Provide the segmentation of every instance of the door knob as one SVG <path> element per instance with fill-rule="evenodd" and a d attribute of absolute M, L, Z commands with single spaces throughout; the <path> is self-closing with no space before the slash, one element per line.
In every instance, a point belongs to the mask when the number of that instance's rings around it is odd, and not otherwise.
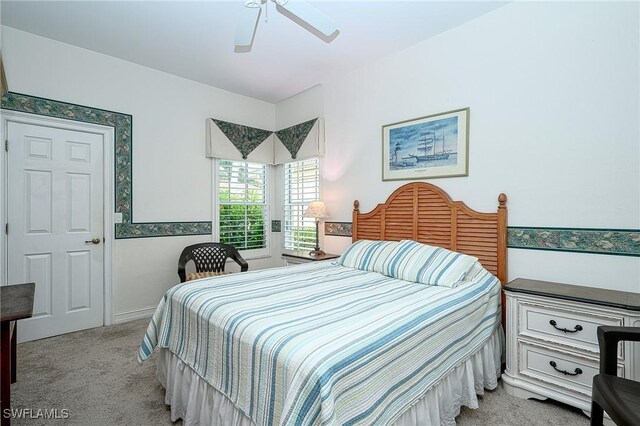
<path fill-rule="evenodd" d="M 96 237 L 91 240 L 85 241 L 86 244 L 90 243 L 95 244 L 99 244 L 101 240 L 99 237 Z"/>

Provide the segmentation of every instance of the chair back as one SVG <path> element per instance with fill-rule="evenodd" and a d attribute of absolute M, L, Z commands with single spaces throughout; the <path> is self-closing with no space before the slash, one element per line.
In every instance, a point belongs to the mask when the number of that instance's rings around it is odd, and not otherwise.
<path fill-rule="evenodd" d="M 236 248 L 229 244 L 209 242 L 191 245 L 184 248 L 180 256 L 178 264 L 178 273 L 183 283 L 186 279 L 185 270 L 185 266 L 189 261 L 193 261 L 197 272 L 224 272 L 227 259 L 230 258 L 239 263 L 243 271 L 247 271 L 246 262 L 242 258 Z"/>
<path fill-rule="evenodd" d="M 189 260 L 193 260 L 196 268 L 196 272 L 220 272 L 225 270 L 225 264 L 228 257 L 228 246 L 221 244 L 210 243 L 212 244 L 201 245 L 193 248 L 187 256 Z"/>

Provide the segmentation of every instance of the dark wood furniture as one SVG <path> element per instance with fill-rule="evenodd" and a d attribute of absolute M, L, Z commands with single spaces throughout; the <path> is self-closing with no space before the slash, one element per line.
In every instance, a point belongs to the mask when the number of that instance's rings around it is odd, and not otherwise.
<path fill-rule="evenodd" d="M 241 272 L 248 271 L 248 264 L 242 257 L 234 246 L 221 243 L 208 242 L 188 246 L 183 250 L 179 258 L 178 265 L 178 273 L 181 282 L 187 281 L 187 277 L 185 269 L 186 265 L 189 261 L 194 261 L 197 273 L 207 275 L 206 273 L 212 273 L 211 275 L 221 274 L 225 272 L 226 261 L 230 258 L 236 262 L 241 268 Z"/>
<path fill-rule="evenodd" d="M 1 409 L 0 414 L 2 426 L 8 426 L 10 423 L 10 417 L 5 415 L 5 410 L 10 409 L 10 384 L 16 382 L 16 356 L 17 334 L 17 320 L 28 318 L 32 316 L 35 287 L 34 283 L 23 284 L 4 286 L 0 286 L 0 389 Z"/>
<path fill-rule="evenodd" d="M 600 350 L 600 373 L 593 377 L 591 415 L 591 426 L 603 426 L 603 409 L 618 426 L 625 426 L 640 425 L 640 382 L 618 377 L 617 372 L 617 358 L 619 342 L 624 341 L 640 342 L 640 327 L 622 327 L 600 326 L 597 331 Z"/>
<path fill-rule="evenodd" d="M 285 266 L 287 266 L 317 261 L 328 260 L 335 259 L 340 257 L 340 255 L 328 253 L 325 253 L 321 255 L 314 256 L 310 255 L 308 251 L 286 251 L 282 253 L 282 257 L 285 262 Z"/>
<path fill-rule="evenodd" d="M 622 291 L 560 283 L 543 281 L 523 278 L 516 278 L 503 288 L 505 291 L 557 298 L 558 299 L 576 302 L 582 302 L 596 305 L 635 311 L 640 311 L 640 293 L 634 293 Z"/>

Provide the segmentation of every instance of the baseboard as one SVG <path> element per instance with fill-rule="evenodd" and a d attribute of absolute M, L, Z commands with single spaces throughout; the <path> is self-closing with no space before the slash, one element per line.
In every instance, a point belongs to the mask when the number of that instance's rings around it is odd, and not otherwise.
<path fill-rule="evenodd" d="M 136 310 L 119 313 L 116 314 L 114 324 L 118 324 L 127 322 L 139 319 L 147 318 L 151 318 L 156 309 L 156 307 L 149 307 Z"/>

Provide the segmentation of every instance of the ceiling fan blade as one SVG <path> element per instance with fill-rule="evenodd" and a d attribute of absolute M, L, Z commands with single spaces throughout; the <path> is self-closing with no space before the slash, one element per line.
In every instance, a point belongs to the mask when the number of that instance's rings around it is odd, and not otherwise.
<path fill-rule="evenodd" d="M 304 1 L 298 0 L 290 0 L 279 6 L 283 8 L 307 23 L 326 36 L 330 36 L 335 33 L 338 29 L 337 23 L 328 16 L 316 8 Z"/>
<path fill-rule="evenodd" d="M 252 45 L 257 25 L 261 12 L 261 8 L 257 7 L 244 7 L 240 17 L 235 37 L 235 45 L 238 47 L 248 47 Z"/>

